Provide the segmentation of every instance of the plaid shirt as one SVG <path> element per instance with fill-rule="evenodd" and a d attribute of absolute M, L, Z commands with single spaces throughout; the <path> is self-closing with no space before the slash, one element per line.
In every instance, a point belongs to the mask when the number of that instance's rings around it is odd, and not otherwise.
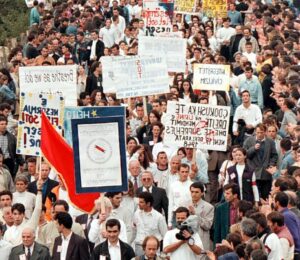
<path fill-rule="evenodd" d="M 0 147 L 2 151 L 2 152 L 4 155 L 4 159 L 6 159 L 10 157 L 8 149 L 8 140 L 7 135 L 0 135 Z"/>

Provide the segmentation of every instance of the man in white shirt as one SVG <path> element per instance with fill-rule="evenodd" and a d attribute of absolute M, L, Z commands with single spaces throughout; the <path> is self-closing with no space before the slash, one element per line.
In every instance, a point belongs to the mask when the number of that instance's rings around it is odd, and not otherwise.
<path fill-rule="evenodd" d="M 31 217 L 35 204 L 36 199 L 36 195 L 30 192 L 26 191 L 27 186 L 28 184 L 28 180 L 26 176 L 24 175 L 17 175 L 15 179 L 16 192 L 13 193 L 13 204 L 18 203 L 20 203 L 24 205 L 25 209 L 25 215 L 26 219 L 29 219 Z"/>
<path fill-rule="evenodd" d="M 242 53 L 243 56 L 247 57 L 248 61 L 250 61 L 253 69 L 255 70 L 257 65 L 257 57 L 256 52 L 255 54 L 252 50 L 252 43 L 250 42 L 246 42 L 245 47 L 245 52 Z"/>
<path fill-rule="evenodd" d="M 120 222 L 116 219 L 109 219 L 106 223 L 105 227 L 107 235 L 107 239 L 102 243 L 95 247 L 92 253 L 90 260 L 97 260 L 108 259 L 113 260 L 128 259 L 132 259 L 136 256 L 131 246 L 119 239 L 120 232 L 121 226 Z"/>
<path fill-rule="evenodd" d="M 135 212 L 133 220 L 133 231 L 135 239 L 135 252 L 137 255 L 141 255 L 144 253 L 142 244 L 143 244 L 144 239 L 148 236 L 152 235 L 156 237 L 160 241 L 162 240 L 167 231 L 167 227 L 165 219 L 163 215 L 157 211 L 153 209 L 153 197 L 151 193 L 147 192 L 143 192 L 139 194 L 139 209 Z"/>
<path fill-rule="evenodd" d="M 29 227 L 35 230 L 38 226 L 40 216 L 42 208 L 42 189 L 43 183 L 41 179 L 37 181 L 37 188 L 38 194 L 37 192 L 35 207 L 31 217 L 28 221 L 25 218 L 25 208 L 23 204 L 17 203 L 12 206 L 12 210 L 14 221 L 14 225 L 8 228 L 5 233 L 4 237 L 4 241 L 5 240 L 9 242 L 15 246 L 21 244 L 22 242 L 22 231 L 27 227 Z"/>
<path fill-rule="evenodd" d="M 255 104 L 251 104 L 250 93 L 248 90 L 245 90 L 241 93 L 242 97 L 242 105 L 238 106 L 235 112 L 233 120 L 233 128 L 232 130 L 234 135 L 237 136 L 239 135 L 238 128 L 238 124 L 239 120 L 244 120 L 246 129 L 246 135 L 249 134 L 249 135 L 253 133 L 255 128 L 258 124 L 262 122 L 262 114 L 260 108 Z"/>
<path fill-rule="evenodd" d="M 186 230 L 183 231 L 183 237 L 186 239 L 182 240 L 177 239 L 176 234 L 180 232 L 179 228 L 182 222 L 183 222 L 188 218 L 189 214 L 189 210 L 184 207 L 178 207 L 175 212 L 177 228 L 168 231 L 165 236 L 163 242 L 164 247 L 163 252 L 170 255 L 170 260 L 186 259 L 191 260 L 198 260 L 200 255 L 203 248 L 202 242 L 200 238 L 198 233 L 191 234 Z"/>
<path fill-rule="evenodd" d="M 122 192 L 108 192 L 104 195 L 110 199 L 112 206 L 111 217 L 114 218 L 121 220 L 125 223 L 126 227 L 127 237 L 128 241 L 131 241 L 132 231 L 132 221 L 133 215 L 131 211 L 129 209 L 122 206 L 121 207 L 122 196 L 123 196 Z"/>
<path fill-rule="evenodd" d="M 104 43 L 105 47 L 111 48 L 117 41 L 118 39 L 117 33 L 114 28 L 111 27 L 111 23 L 112 23 L 110 19 L 108 17 L 105 21 L 105 27 L 102 27 L 99 32 L 99 37 Z"/>
<path fill-rule="evenodd" d="M 193 182 L 189 179 L 190 169 L 189 165 L 185 164 L 181 164 L 179 168 L 179 180 L 174 182 L 170 187 L 169 193 L 168 195 L 169 199 L 168 218 L 168 227 L 170 228 L 175 225 L 175 217 L 174 213 L 177 208 L 180 207 L 192 204 L 192 200 L 190 192 L 190 186 Z"/>
<path fill-rule="evenodd" d="M 117 8 L 113 8 L 113 17 L 116 17 L 118 19 L 118 23 L 117 25 L 119 32 L 123 33 L 126 27 L 126 23 L 125 18 L 120 15 L 119 14 L 119 10 Z"/>

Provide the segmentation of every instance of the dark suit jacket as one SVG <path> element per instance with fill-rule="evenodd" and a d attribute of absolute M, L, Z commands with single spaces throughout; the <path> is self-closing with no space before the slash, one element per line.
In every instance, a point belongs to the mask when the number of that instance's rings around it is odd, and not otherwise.
<path fill-rule="evenodd" d="M 108 240 L 107 240 L 95 247 L 92 253 L 90 260 L 99 260 L 101 254 L 102 255 L 109 256 L 108 244 Z M 122 242 L 123 241 L 119 240 L 120 244 L 121 254 L 121 259 L 119 260 L 130 260 L 135 257 L 135 255 L 134 251 L 131 246 L 126 243 Z M 107 257 L 106 259 L 111 259 Z"/>
<path fill-rule="evenodd" d="M 66 256 L 66 259 L 71 260 L 88 260 L 90 256 L 89 251 L 87 240 L 74 233 L 72 233 L 69 243 Z M 62 240 L 61 236 L 57 236 L 55 240 L 52 255 L 52 260 L 60 260 L 60 256 L 61 252 L 58 252 L 58 246 L 62 246 Z"/>
<path fill-rule="evenodd" d="M 88 227 L 88 219 L 89 215 L 87 214 L 82 214 L 78 216 L 77 216 L 75 220 L 75 222 L 79 223 L 83 228 L 85 236 L 87 240 L 88 241 L 88 235 L 90 227 Z M 90 242 L 88 242 L 89 245 L 90 252 L 92 252 L 93 249 L 95 244 Z"/>
<path fill-rule="evenodd" d="M 103 92 L 102 80 L 102 76 L 100 73 L 99 77 L 96 77 L 93 72 L 92 74 L 87 77 L 86 82 L 86 88 L 85 90 L 90 96 L 93 91 L 94 90 L 98 90 L 102 92 Z"/>
<path fill-rule="evenodd" d="M 47 197 L 50 193 L 53 188 L 59 184 L 59 183 L 55 181 L 48 178 L 47 185 L 46 193 L 45 195 L 43 194 L 42 200 L 43 204 L 44 204 Z M 29 183 L 27 190 L 32 193 L 37 194 L 37 187 L 36 182 L 38 181 L 34 181 L 34 182 Z"/>
<path fill-rule="evenodd" d="M 30 260 L 42 260 L 40 259 L 46 260 L 51 260 L 49 250 L 47 247 L 36 242 L 35 243 L 34 248 L 32 253 L 31 254 Z M 9 260 L 19 260 L 21 255 L 25 254 L 25 252 L 23 244 L 22 244 L 15 247 L 13 247 L 9 257 Z"/>
<path fill-rule="evenodd" d="M 255 150 L 256 138 L 255 136 L 251 136 L 246 139 L 244 143 L 244 148 L 246 149 L 247 153 L 247 158 L 248 158 L 247 162 L 250 167 L 251 168 L 255 170 L 257 180 L 272 180 L 272 175 L 267 172 L 266 169 L 270 166 L 274 166 L 277 164 L 278 156 L 275 145 L 275 142 L 271 139 L 266 137 L 264 143 L 264 152 L 262 158 L 260 155 L 259 151 Z"/>
<path fill-rule="evenodd" d="M 96 44 L 96 50 L 97 62 L 100 58 L 100 57 L 104 56 L 104 49 L 105 47 L 104 43 L 100 40 L 98 40 Z M 87 48 L 86 56 L 87 54 L 86 61 L 87 59 L 90 63 L 90 57 L 92 45 L 93 40 L 92 42 L 92 40 L 88 43 Z"/>
<path fill-rule="evenodd" d="M 162 213 L 162 209 L 163 210 L 167 221 L 168 213 L 168 209 L 169 203 L 167 195 L 165 189 L 154 186 L 152 188 L 152 195 L 154 200 L 153 204 L 153 208 L 159 212 Z M 136 192 L 137 197 L 143 190 L 143 187 L 139 187 Z"/>
<path fill-rule="evenodd" d="M 215 212 L 214 229 L 214 244 L 218 243 L 222 243 L 221 242 L 223 238 L 224 240 L 229 232 L 230 224 L 230 218 L 229 213 L 230 215 L 229 207 L 229 203 L 227 202 L 226 202 L 219 204 L 216 208 Z"/>

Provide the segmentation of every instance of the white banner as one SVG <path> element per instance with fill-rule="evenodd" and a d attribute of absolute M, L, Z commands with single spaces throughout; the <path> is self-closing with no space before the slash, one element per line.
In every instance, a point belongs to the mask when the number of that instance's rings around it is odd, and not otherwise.
<path fill-rule="evenodd" d="M 63 122 L 64 104 L 64 99 L 61 95 L 57 94 L 39 93 L 27 92 L 29 93 L 20 92 L 20 110 L 18 126 L 17 149 L 17 153 L 26 155 L 39 156 L 41 155 L 40 150 L 41 128 L 41 114 L 43 110 L 56 130 L 60 132 L 62 131 Z"/>
<path fill-rule="evenodd" d="M 168 72 L 185 72 L 186 64 L 186 53 L 187 43 L 186 39 L 177 38 L 163 37 L 150 37 L 144 36 L 139 38 L 138 49 L 139 55 L 155 55 L 159 54 L 166 57 L 167 61 Z"/>
<path fill-rule="evenodd" d="M 165 128 L 164 143 L 168 145 L 176 145 L 180 147 L 186 147 L 222 151 L 226 151 L 230 112 L 230 107 L 224 106 L 214 106 L 202 104 L 184 103 L 169 101 L 167 107 L 167 113 L 165 123 Z"/>
<path fill-rule="evenodd" d="M 33 92 L 40 93 L 38 92 L 58 93 L 56 92 L 62 93 L 65 99 L 65 104 L 68 106 L 77 106 L 77 78 L 76 65 L 64 65 L 60 66 L 40 66 L 20 67 L 19 71 L 20 89 L 21 92 Z"/>
<path fill-rule="evenodd" d="M 103 76 L 103 81 L 104 91 L 107 93 L 112 92 L 116 92 L 118 99 L 131 97 L 144 96 L 167 93 L 169 92 L 169 82 L 166 59 L 165 57 L 156 55 L 157 56 L 131 56 L 118 58 L 106 57 L 101 57 Z"/>
<path fill-rule="evenodd" d="M 214 90 L 227 91 L 229 90 L 230 78 L 230 66 L 228 65 L 206 64 L 194 64 L 194 72 L 193 85 L 193 89 L 208 90 Z"/>

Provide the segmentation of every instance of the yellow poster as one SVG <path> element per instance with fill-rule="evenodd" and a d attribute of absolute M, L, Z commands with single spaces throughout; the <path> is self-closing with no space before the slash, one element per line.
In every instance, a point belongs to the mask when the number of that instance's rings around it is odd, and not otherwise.
<path fill-rule="evenodd" d="M 210 17 L 215 18 L 220 17 L 224 18 L 227 17 L 227 0 L 203 0 L 202 8 L 207 17 Z"/>
<path fill-rule="evenodd" d="M 181 13 L 191 13 L 195 12 L 195 0 L 175 0 L 175 11 Z"/>

